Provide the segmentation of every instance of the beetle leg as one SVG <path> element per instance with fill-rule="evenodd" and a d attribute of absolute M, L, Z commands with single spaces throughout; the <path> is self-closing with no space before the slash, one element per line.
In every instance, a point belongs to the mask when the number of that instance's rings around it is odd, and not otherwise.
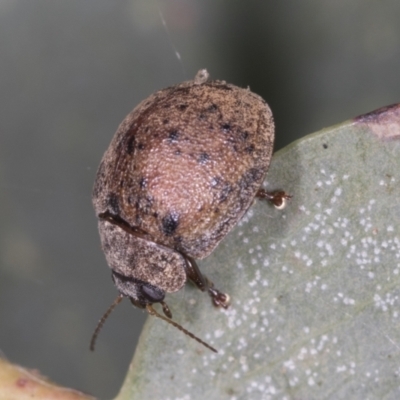
<path fill-rule="evenodd" d="M 201 291 L 205 291 L 208 287 L 208 281 L 205 277 L 200 271 L 198 266 L 194 259 L 185 255 L 183 255 L 185 259 L 186 263 L 185 264 L 185 271 L 187 276 Z"/>
<path fill-rule="evenodd" d="M 259 189 L 257 193 L 256 192 L 256 197 L 270 201 L 277 209 L 281 209 L 285 208 L 287 201 L 288 200 L 292 198 L 292 196 L 288 194 L 284 191 L 278 191 L 268 192 L 264 189 Z"/>
<path fill-rule="evenodd" d="M 200 271 L 194 259 L 185 255 L 184 256 L 186 261 L 185 266 L 186 264 L 185 270 L 187 277 L 202 291 L 208 291 L 213 303 L 217 307 L 222 307 L 227 308 L 230 300 L 229 295 L 221 292 L 215 288 L 213 283 L 204 275 Z"/>
<path fill-rule="evenodd" d="M 169 318 L 172 319 L 172 312 L 170 310 L 169 306 L 163 301 L 159 302 L 161 303 L 164 314 Z"/>

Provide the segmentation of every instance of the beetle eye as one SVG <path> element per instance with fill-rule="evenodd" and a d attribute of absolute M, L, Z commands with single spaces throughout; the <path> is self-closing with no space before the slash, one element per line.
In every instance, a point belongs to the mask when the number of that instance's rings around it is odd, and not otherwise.
<path fill-rule="evenodd" d="M 130 298 L 137 307 L 144 308 L 148 304 L 152 304 L 158 302 L 162 302 L 165 296 L 165 292 L 161 289 L 155 286 L 145 282 L 129 277 L 124 276 L 114 271 L 112 273 L 112 277 L 117 288 L 121 294 L 125 296 Z"/>
<path fill-rule="evenodd" d="M 165 295 L 165 293 L 163 290 L 156 287 L 148 284 L 143 284 L 145 285 L 141 286 L 141 291 L 143 296 L 149 303 L 153 303 L 160 302 L 164 299 Z"/>

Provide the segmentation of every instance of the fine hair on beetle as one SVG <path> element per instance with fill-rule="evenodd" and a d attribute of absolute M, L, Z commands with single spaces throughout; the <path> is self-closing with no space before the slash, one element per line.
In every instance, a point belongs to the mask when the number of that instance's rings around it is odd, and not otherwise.
<path fill-rule="evenodd" d="M 156 92 L 143 101 L 122 121 L 100 163 L 93 188 L 92 201 L 97 216 L 101 245 L 119 295 L 100 320 L 92 337 L 90 348 L 94 349 L 96 339 L 107 317 L 124 297 L 128 297 L 132 304 L 167 322 L 212 351 L 218 351 L 171 319 L 173 315 L 164 300 L 166 295 L 178 292 L 189 280 L 201 291 L 209 293 L 213 306 L 227 308 L 230 300 L 229 295 L 218 290 L 210 279 L 201 272 L 196 262 L 208 256 L 241 219 L 256 198 L 268 201 L 281 210 L 290 196 L 283 191 L 268 192 L 261 187 L 270 163 L 274 140 L 274 123 L 271 110 L 262 98 L 249 90 L 219 80 L 209 81 L 208 71 L 204 69 L 199 71 L 194 79 Z M 164 315 L 159 314 L 153 306 L 160 302 Z"/>

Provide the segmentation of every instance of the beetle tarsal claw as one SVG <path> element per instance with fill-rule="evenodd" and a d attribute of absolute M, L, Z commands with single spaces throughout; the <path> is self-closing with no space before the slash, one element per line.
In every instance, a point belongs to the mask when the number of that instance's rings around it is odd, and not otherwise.
<path fill-rule="evenodd" d="M 212 287 L 209 287 L 208 290 L 213 302 L 214 306 L 219 307 L 228 308 L 228 307 L 230 303 L 230 297 L 227 293 L 223 293 Z"/>
<path fill-rule="evenodd" d="M 207 285 L 207 289 L 210 296 L 212 300 L 214 306 L 218 307 L 222 307 L 226 309 L 230 304 L 230 296 L 226 293 L 221 292 L 217 289 L 214 286 L 213 282 L 209 280 L 209 279 L 205 277 Z"/>
<path fill-rule="evenodd" d="M 157 312 L 153 307 L 151 304 L 147 304 L 146 307 L 147 312 L 151 315 L 155 316 L 163 320 L 172 325 L 199 343 L 206 347 L 210 350 L 216 353 L 218 353 L 218 351 L 210 345 L 199 338 L 189 331 L 184 328 L 180 325 L 174 321 L 170 319 L 165 317 Z"/>
<path fill-rule="evenodd" d="M 268 192 L 264 189 L 259 189 L 256 195 L 256 197 L 270 201 L 278 210 L 281 210 L 285 208 L 287 204 L 287 200 L 291 199 L 293 197 L 284 191 L 278 191 Z"/>

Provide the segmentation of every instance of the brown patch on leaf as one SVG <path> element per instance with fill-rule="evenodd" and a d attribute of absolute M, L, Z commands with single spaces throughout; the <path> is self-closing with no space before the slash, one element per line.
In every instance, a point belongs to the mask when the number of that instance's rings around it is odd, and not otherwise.
<path fill-rule="evenodd" d="M 9 399 L 30 400 L 34 398 L 44 400 L 56 399 L 61 400 L 95 400 L 94 397 L 87 395 L 72 389 L 64 388 L 52 383 L 46 378 L 42 376 L 35 370 L 30 370 L 14 364 L 12 364 L 5 360 L 0 358 L 0 399 Z"/>
<path fill-rule="evenodd" d="M 400 140 L 400 104 L 394 104 L 392 105 L 383 107 L 366 114 L 359 116 L 354 119 L 356 123 L 366 124 L 379 139 L 386 140 Z"/>

